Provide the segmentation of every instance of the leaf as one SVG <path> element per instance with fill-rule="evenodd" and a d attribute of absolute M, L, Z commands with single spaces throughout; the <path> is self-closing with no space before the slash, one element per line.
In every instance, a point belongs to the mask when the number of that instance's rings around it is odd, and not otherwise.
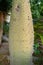
<path fill-rule="evenodd" d="M 43 43 L 43 35 L 39 34 L 41 39 L 42 45 Z"/>

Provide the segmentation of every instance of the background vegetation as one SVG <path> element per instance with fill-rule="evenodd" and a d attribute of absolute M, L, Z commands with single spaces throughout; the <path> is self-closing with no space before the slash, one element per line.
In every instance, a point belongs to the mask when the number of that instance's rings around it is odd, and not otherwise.
<path fill-rule="evenodd" d="M 33 19 L 34 29 L 35 40 L 34 41 L 34 48 L 33 46 L 34 50 L 33 57 L 33 61 L 34 65 L 43 65 L 43 58 L 42 60 L 43 56 L 43 0 L 30 0 L 31 6 L 32 15 Z"/>

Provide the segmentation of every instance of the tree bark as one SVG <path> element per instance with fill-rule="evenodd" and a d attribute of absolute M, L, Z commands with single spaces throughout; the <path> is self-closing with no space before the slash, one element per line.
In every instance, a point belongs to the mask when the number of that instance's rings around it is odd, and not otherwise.
<path fill-rule="evenodd" d="M 0 44 L 1 46 L 1 42 L 3 30 L 3 14 L 4 13 L 0 12 Z"/>
<path fill-rule="evenodd" d="M 0 48 L 2 46 L 1 39 L 2 41 L 3 29 L 3 25 L 7 14 L 5 13 L 7 12 L 0 12 Z"/>
<path fill-rule="evenodd" d="M 30 2 L 27 0 L 13 0 L 13 3 L 12 12 L 10 25 L 9 38 L 9 44 L 10 58 L 10 65 L 32 65 L 32 58 L 33 48 L 34 38 L 34 34 L 33 25 L 31 12 L 30 7 Z"/>

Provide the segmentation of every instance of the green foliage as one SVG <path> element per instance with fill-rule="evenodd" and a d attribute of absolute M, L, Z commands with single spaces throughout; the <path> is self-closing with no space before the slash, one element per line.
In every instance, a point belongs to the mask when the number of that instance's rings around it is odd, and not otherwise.
<path fill-rule="evenodd" d="M 12 0 L 0 0 L 0 11 L 4 12 L 8 12 L 12 7 Z"/>
<path fill-rule="evenodd" d="M 39 34 L 39 35 L 41 39 L 42 45 L 43 43 L 43 35 L 41 34 Z"/>
<path fill-rule="evenodd" d="M 39 46 L 39 44 L 37 43 L 34 44 L 34 49 L 37 49 Z"/>
<path fill-rule="evenodd" d="M 37 36 L 38 39 L 38 35 L 40 37 L 42 45 L 43 43 L 43 23 L 39 22 L 38 22 L 34 24 L 35 34 L 35 38 Z"/>
<path fill-rule="evenodd" d="M 39 51 L 38 49 L 34 51 L 35 55 L 39 55 L 40 53 L 40 49 Z"/>
<path fill-rule="evenodd" d="M 30 0 L 32 13 L 33 17 L 33 19 L 39 19 L 41 15 L 42 17 L 43 15 L 43 0 Z"/>
<path fill-rule="evenodd" d="M 34 51 L 35 55 L 36 55 L 40 54 L 40 50 L 38 49 L 40 45 L 36 42 L 34 45 Z"/>
<path fill-rule="evenodd" d="M 42 61 L 43 63 L 43 58 L 42 60 L 43 56 L 43 51 L 42 53 L 43 49 L 43 0 L 30 0 L 31 5 L 31 9 L 33 18 L 34 30 L 34 37 L 35 35 L 34 39 L 35 37 L 34 43 L 34 47 L 33 45 L 34 51 L 35 52 L 33 52 L 35 57 L 38 56 L 36 57 L 40 59 L 35 59 L 34 57 L 34 63 L 33 61 L 34 65 L 41 65 L 42 64 L 43 65 Z"/>
<path fill-rule="evenodd" d="M 6 34 L 10 33 L 9 32 L 9 25 L 6 21 L 3 26 L 3 32 Z"/>

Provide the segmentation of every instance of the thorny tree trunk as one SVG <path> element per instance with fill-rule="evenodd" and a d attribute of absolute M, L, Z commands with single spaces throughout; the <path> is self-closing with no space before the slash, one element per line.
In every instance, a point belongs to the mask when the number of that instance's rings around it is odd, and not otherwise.
<path fill-rule="evenodd" d="M 32 65 L 32 54 L 33 50 L 34 36 L 33 25 L 31 13 L 30 6 L 30 4 L 28 0 L 13 0 L 13 3 L 12 12 L 10 25 L 9 38 L 9 43 L 10 57 L 10 65 Z"/>

